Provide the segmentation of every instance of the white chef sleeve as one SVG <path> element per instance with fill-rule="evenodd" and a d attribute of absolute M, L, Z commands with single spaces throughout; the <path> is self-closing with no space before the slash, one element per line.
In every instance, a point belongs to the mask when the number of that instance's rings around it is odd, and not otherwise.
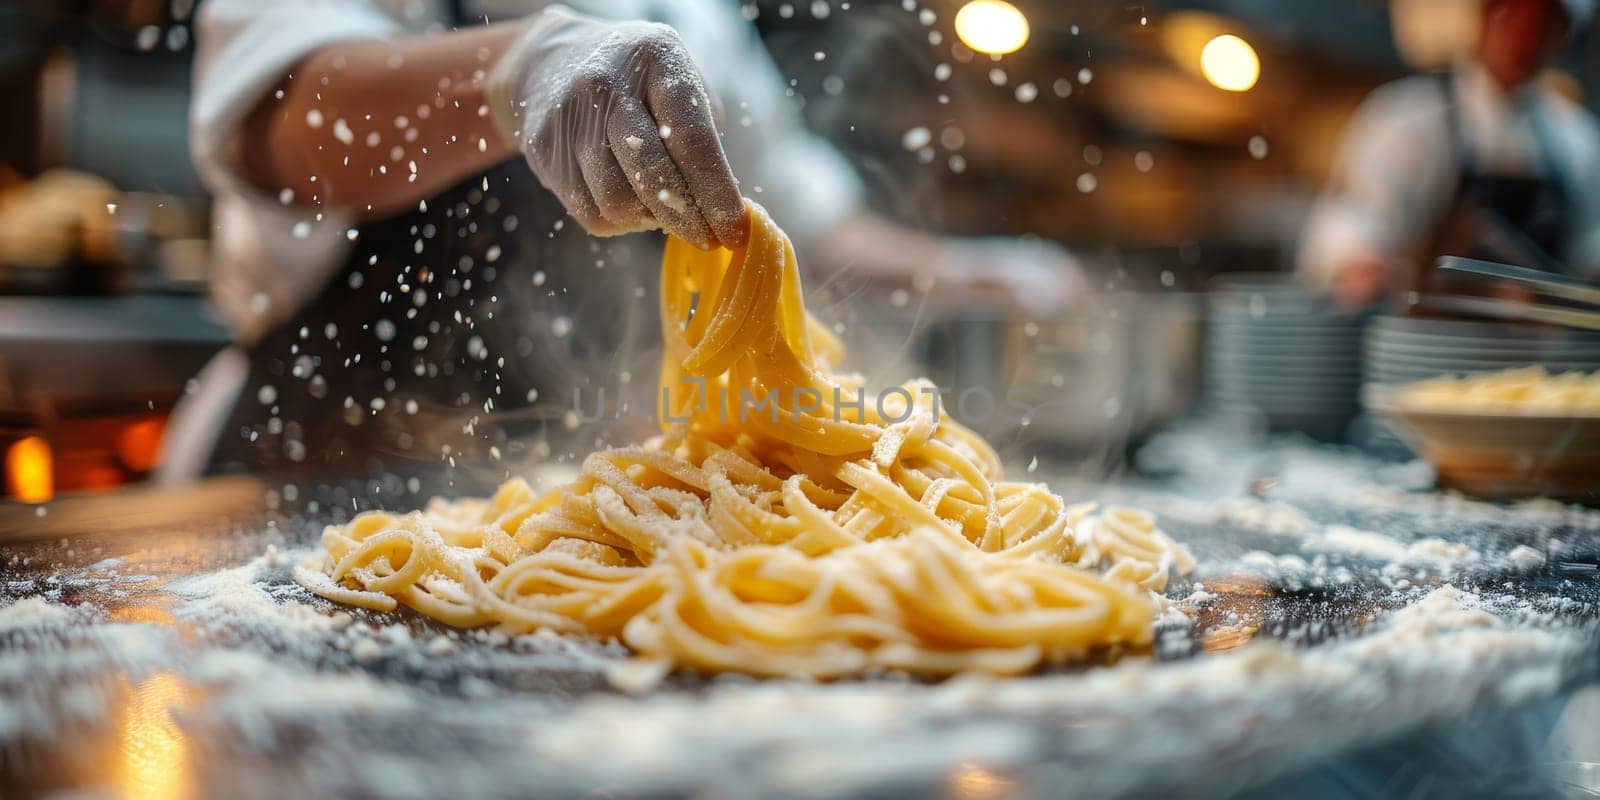
<path fill-rule="evenodd" d="M 1564 174 L 1558 177 L 1568 194 L 1572 217 L 1566 251 L 1560 255 L 1573 275 L 1600 282 L 1600 124 L 1587 109 L 1553 93 L 1545 98 L 1541 110 L 1550 135 L 1547 145 L 1555 149 L 1551 159 Z"/>
<path fill-rule="evenodd" d="M 327 44 L 351 39 L 387 37 L 400 31 L 399 23 L 374 0 L 209 0 L 200 6 L 196 24 L 197 51 L 194 67 L 194 91 L 190 114 L 191 151 L 200 175 L 214 192 L 248 193 L 254 189 L 243 179 L 237 167 L 237 134 L 240 123 L 283 78 L 294 64 Z"/>
<path fill-rule="evenodd" d="M 1444 96 L 1435 78 L 1421 77 L 1401 80 L 1375 90 L 1361 105 L 1346 126 L 1328 187 L 1309 218 L 1298 257 L 1298 271 L 1313 285 L 1327 287 L 1342 265 L 1358 259 L 1404 260 L 1424 246 L 1454 189 L 1458 172 Z"/>
<path fill-rule="evenodd" d="M 752 24 L 741 16 L 741 4 L 733 0 L 566 0 L 567 4 L 584 13 L 611 19 L 644 19 L 666 24 L 677 30 L 711 90 L 724 106 L 718 127 L 725 132 L 724 146 L 743 194 L 763 205 L 793 239 L 802 242 L 819 238 L 862 203 L 863 187 L 854 169 L 837 149 L 808 129 L 787 91 L 789 87 Z"/>
<path fill-rule="evenodd" d="M 212 299 L 237 340 L 248 344 L 274 325 L 287 320 L 321 289 L 349 250 L 343 233 L 353 221 L 337 213 L 318 214 L 305 206 L 283 204 L 275 194 L 250 184 L 240 167 L 238 134 L 241 123 L 295 64 L 319 48 L 338 41 L 386 37 L 401 32 L 400 24 L 375 0 L 209 0 L 201 6 L 196 22 L 197 50 L 190 118 L 190 146 L 198 175 L 215 196 Z"/>

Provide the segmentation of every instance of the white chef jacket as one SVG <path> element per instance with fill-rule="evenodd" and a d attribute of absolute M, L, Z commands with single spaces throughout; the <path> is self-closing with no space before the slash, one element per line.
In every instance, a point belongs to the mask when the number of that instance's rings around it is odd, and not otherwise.
<path fill-rule="evenodd" d="M 286 205 L 245 179 L 237 154 L 239 125 L 296 63 L 333 42 L 435 33 L 446 30 L 446 0 L 207 0 L 196 21 L 197 51 L 190 129 L 191 147 L 199 175 L 214 194 L 212 300 L 239 343 L 247 344 L 293 315 L 319 292 L 348 255 L 351 245 L 344 233 L 356 222 L 353 215 Z M 806 130 L 790 98 L 788 84 L 733 0 L 565 0 L 565 5 L 600 18 L 649 20 L 674 26 L 726 113 L 724 147 L 744 193 L 762 203 L 798 242 L 818 237 L 861 203 L 862 188 L 857 175 L 839 152 Z M 177 410 L 169 428 L 160 479 L 177 480 L 198 475 L 249 369 L 242 352 L 230 347 L 198 376 L 196 389 Z M 467 14 L 499 20 L 531 13 L 548 4 L 548 0 L 464 0 Z"/>
<path fill-rule="evenodd" d="M 1366 257 L 1404 261 L 1425 245 L 1441 215 L 1449 213 L 1462 165 L 1463 149 L 1481 171 L 1510 175 L 1543 176 L 1546 162 L 1555 165 L 1573 207 L 1573 223 L 1564 253 L 1551 254 L 1567 261 L 1572 271 L 1593 276 L 1600 270 L 1600 127 L 1591 113 L 1535 80 L 1511 92 L 1503 91 L 1481 65 L 1474 63 L 1458 67 L 1447 79 L 1454 82 L 1456 109 L 1452 110 L 1439 78 L 1415 75 L 1378 88 L 1363 103 L 1348 124 L 1329 190 L 1312 214 L 1299 254 L 1298 268 L 1313 284 L 1327 286 L 1341 264 Z M 1457 119 L 1461 129 L 1451 133 Z"/>
<path fill-rule="evenodd" d="M 289 318 L 322 287 L 350 250 L 345 233 L 355 222 L 346 214 L 283 205 L 273 193 L 263 192 L 244 179 L 236 153 L 238 126 L 295 63 L 331 42 L 413 35 L 444 30 L 445 4 L 439 0 L 207 0 L 199 14 L 190 140 L 200 177 L 216 195 L 214 301 L 238 339 L 248 343 L 270 327 Z M 851 167 L 833 147 L 806 131 L 787 93 L 788 85 L 733 0 L 566 0 L 566 5 L 597 17 L 658 21 L 675 27 L 726 112 L 725 149 L 745 193 L 763 204 L 794 238 L 803 241 L 824 232 L 860 202 L 861 186 Z M 466 0 L 467 13 L 499 20 L 545 6 L 545 0 Z"/>

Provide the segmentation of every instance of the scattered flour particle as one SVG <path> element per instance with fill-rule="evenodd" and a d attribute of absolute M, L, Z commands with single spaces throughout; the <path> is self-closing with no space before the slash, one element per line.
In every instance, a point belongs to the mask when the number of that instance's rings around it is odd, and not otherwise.
<path fill-rule="evenodd" d="M 346 121 L 342 117 L 334 122 L 333 130 L 335 138 L 347 145 L 352 144 L 355 138 L 353 132 Z"/>
<path fill-rule="evenodd" d="M 324 118 L 322 112 L 316 109 L 312 109 L 306 113 L 306 122 L 308 126 L 313 129 L 320 129 L 324 123 Z"/>
<path fill-rule="evenodd" d="M 905 131 L 902 137 L 902 146 L 909 151 L 915 151 L 927 146 L 932 140 L 932 133 L 926 126 L 917 126 Z"/>
<path fill-rule="evenodd" d="M 1388 616 L 1391 630 L 1414 636 L 1428 635 L 1444 630 L 1478 627 L 1494 627 L 1499 623 L 1495 616 L 1481 608 L 1481 599 L 1478 595 L 1446 585 L 1433 590 L 1419 602 L 1401 609 Z"/>
<path fill-rule="evenodd" d="M 614 688 L 626 694 L 636 695 L 645 693 L 657 686 L 671 668 L 671 662 L 661 659 L 641 659 L 629 660 L 609 667 L 606 671 L 607 682 Z"/>
<path fill-rule="evenodd" d="M 1544 553 L 1526 545 L 1518 545 L 1506 555 L 1514 566 L 1521 570 L 1531 570 L 1544 564 L 1546 559 Z"/>
<path fill-rule="evenodd" d="M 1398 561 L 1406 556 L 1406 546 L 1392 537 L 1381 534 L 1341 525 L 1329 525 L 1321 537 L 1308 541 L 1307 549 L 1318 549 L 1339 552 L 1381 560 Z"/>
<path fill-rule="evenodd" d="M 72 619 L 72 611 L 67 607 L 47 601 L 37 597 L 29 597 L 5 606 L 0 606 L 0 631 L 26 627 L 38 627 L 61 624 Z"/>
<path fill-rule="evenodd" d="M 481 699 L 493 696 L 496 690 L 494 684 L 476 676 L 469 676 L 461 681 L 459 689 L 465 697 L 473 699 Z"/>
<path fill-rule="evenodd" d="M 374 660 L 381 654 L 381 647 L 375 639 L 369 638 L 361 638 L 351 648 L 351 653 L 358 661 L 367 662 Z"/>

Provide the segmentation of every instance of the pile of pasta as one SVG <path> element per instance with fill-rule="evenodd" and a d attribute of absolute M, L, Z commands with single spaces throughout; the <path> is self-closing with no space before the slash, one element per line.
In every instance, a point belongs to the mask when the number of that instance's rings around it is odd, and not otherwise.
<path fill-rule="evenodd" d="M 1600 413 L 1600 373 L 1571 372 L 1550 374 L 1543 366 L 1536 366 L 1460 377 L 1448 376 L 1419 382 L 1403 388 L 1397 395 L 1397 401 L 1411 408 L 1446 412 L 1548 414 L 1560 415 Z"/>
<path fill-rule="evenodd" d="M 746 247 L 705 252 L 669 239 L 662 268 L 663 367 L 661 373 L 663 433 L 642 444 L 588 455 L 575 482 L 541 495 L 514 479 L 487 500 L 435 500 L 421 513 L 367 513 L 323 533 L 323 552 L 295 570 L 301 585 L 337 602 L 387 611 L 402 604 L 455 627 L 494 625 L 510 633 L 546 630 L 619 638 L 644 665 L 662 674 L 677 667 L 772 676 L 841 677 L 885 668 L 934 675 L 971 671 L 1007 674 L 1149 644 L 1161 592 L 1172 574 L 1188 571 L 1193 560 L 1140 510 L 1067 503 L 1040 484 L 1004 481 L 998 456 L 983 440 L 948 417 L 919 382 L 852 406 L 862 379 L 834 371 L 844 352 L 838 340 L 805 311 L 793 247 L 763 209 L 750 203 Z M 777 409 L 751 409 L 747 398 L 766 398 L 776 389 Z"/>

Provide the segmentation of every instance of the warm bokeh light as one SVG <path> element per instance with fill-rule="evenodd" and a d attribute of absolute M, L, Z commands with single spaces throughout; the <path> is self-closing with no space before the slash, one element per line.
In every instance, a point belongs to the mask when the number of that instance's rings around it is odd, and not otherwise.
<path fill-rule="evenodd" d="M 128 800 L 184 800 L 195 795 L 190 768 L 190 745 L 185 733 L 172 715 L 188 706 L 191 698 L 189 687 L 181 678 L 170 672 L 161 672 L 153 675 L 134 688 L 122 716 L 118 738 L 121 756 L 116 771 L 118 794 Z"/>
<path fill-rule="evenodd" d="M 147 472 L 154 468 L 159 461 L 164 430 L 164 420 L 151 418 L 139 421 L 129 425 L 119 434 L 117 442 L 117 454 L 122 463 L 129 469 L 136 472 Z"/>
<path fill-rule="evenodd" d="M 948 796 L 956 800 L 995 800 L 1019 796 L 1020 794 L 1015 780 L 990 770 L 969 763 L 963 764 L 952 772 L 949 778 L 949 789 Z"/>
<path fill-rule="evenodd" d="M 958 11 L 954 20 L 956 34 L 965 45 L 977 52 L 994 55 L 1006 54 L 1017 51 L 1028 41 L 1030 31 L 1027 19 L 1017 7 L 1003 0 L 971 0 Z"/>
<path fill-rule="evenodd" d="M 50 446 L 42 437 L 29 436 L 15 442 L 7 450 L 5 465 L 8 493 L 23 502 L 42 503 L 50 500 L 54 493 L 53 459 Z"/>
<path fill-rule="evenodd" d="M 1217 87 L 1228 91 L 1241 92 L 1249 90 L 1256 84 L 1260 73 L 1260 64 L 1257 54 L 1248 42 L 1234 34 L 1222 34 L 1211 39 L 1202 49 L 1200 55 L 1201 72 L 1208 82 Z"/>

